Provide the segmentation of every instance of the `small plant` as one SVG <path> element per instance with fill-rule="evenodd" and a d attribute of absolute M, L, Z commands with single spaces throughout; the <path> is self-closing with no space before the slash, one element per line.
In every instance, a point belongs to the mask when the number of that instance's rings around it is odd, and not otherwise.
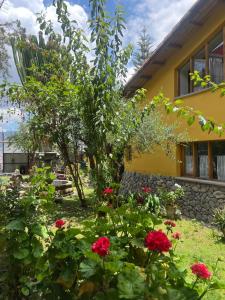
<path fill-rule="evenodd" d="M 225 238 L 225 206 L 223 209 L 219 209 L 215 210 L 214 220 L 215 220 L 214 224 L 216 225 L 223 234 L 224 238 Z"/>
<path fill-rule="evenodd" d="M 180 185 L 176 184 L 174 186 L 175 189 L 172 191 L 168 191 L 170 192 L 163 190 L 159 191 L 159 196 L 166 211 L 166 216 L 171 219 L 175 219 L 179 217 L 180 216 L 180 212 L 178 208 L 177 201 L 179 199 L 183 197 L 184 195 L 184 191 L 182 187 Z"/>

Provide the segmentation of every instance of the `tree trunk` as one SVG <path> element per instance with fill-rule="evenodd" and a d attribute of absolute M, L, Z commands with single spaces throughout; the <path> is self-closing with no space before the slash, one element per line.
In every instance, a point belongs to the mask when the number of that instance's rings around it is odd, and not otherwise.
<path fill-rule="evenodd" d="M 66 164 L 68 167 L 72 177 L 74 184 L 76 188 L 79 199 L 82 207 L 86 208 L 87 206 L 84 193 L 82 187 L 82 185 L 80 185 L 81 180 L 78 175 L 79 175 L 79 171 L 78 169 L 75 175 L 72 165 L 70 161 L 69 155 L 67 147 L 63 142 L 62 144 L 58 145 L 60 150 L 62 154 Z"/>

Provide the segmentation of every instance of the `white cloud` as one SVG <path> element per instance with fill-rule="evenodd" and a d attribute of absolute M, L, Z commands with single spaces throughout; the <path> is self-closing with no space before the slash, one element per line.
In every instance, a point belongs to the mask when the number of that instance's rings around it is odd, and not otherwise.
<path fill-rule="evenodd" d="M 162 1 L 154 0 L 143 0 L 139 2 L 133 2 L 134 7 L 133 9 L 134 13 L 128 17 L 127 28 L 128 32 L 126 33 L 125 38 L 126 42 L 130 42 L 136 45 L 142 29 L 145 25 L 153 40 L 155 48 L 162 40 L 172 29 L 179 21 L 190 8 L 197 0 L 160 0 Z"/>

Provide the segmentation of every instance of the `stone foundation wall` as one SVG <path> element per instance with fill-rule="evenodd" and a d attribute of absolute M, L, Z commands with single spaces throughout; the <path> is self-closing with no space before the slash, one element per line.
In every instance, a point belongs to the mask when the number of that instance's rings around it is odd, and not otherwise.
<path fill-rule="evenodd" d="M 152 188 L 153 192 L 155 192 L 160 188 L 171 190 L 174 188 L 174 184 L 176 183 L 180 185 L 184 188 L 185 194 L 183 198 L 178 201 L 182 214 L 187 217 L 208 223 L 211 223 L 213 220 L 213 216 L 215 208 L 220 208 L 222 209 L 225 205 L 225 183 L 214 182 L 201 180 L 193 180 L 184 178 L 180 178 L 161 176 L 150 176 L 137 173 L 132 173 L 126 172 L 123 177 L 122 184 L 121 192 L 124 193 L 141 191 L 142 186 L 148 186 Z"/>

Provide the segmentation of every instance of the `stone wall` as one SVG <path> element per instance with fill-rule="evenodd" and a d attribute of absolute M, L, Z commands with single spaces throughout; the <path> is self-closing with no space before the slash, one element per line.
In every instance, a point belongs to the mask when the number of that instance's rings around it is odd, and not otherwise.
<path fill-rule="evenodd" d="M 121 192 L 126 193 L 129 191 L 135 192 L 140 191 L 143 186 L 148 186 L 152 188 L 153 192 L 155 192 L 160 188 L 164 188 L 169 190 L 173 189 L 175 183 L 177 183 L 183 187 L 185 192 L 185 196 L 179 200 L 179 204 L 181 211 L 184 216 L 208 223 L 211 223 L 213 220 L 213 213 L 216 208 L 223 208 L 225 205 L 225 183 L 202 180 L 177 177 L 155 176 L 150 176 L 137 173 L 132 173 L 126 172 L 123 177 L 122 184 Z"/>

